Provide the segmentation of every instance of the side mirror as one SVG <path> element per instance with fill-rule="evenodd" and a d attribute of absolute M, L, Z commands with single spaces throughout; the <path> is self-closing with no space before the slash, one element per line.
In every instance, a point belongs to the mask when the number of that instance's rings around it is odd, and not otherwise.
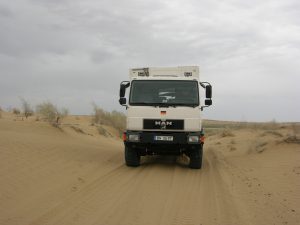
<path fill-rule="evenodd" d="M 128 81 L 123 81 L 120 85 L 120 90 L 119 94 L 120 98 L 124 97 L 125 95 L 126 87 L 127 89 L 130 85 L 130 82 Z"/>
<path fill-rule="evenodd" d="M 126 98 L 124 97 L 120 97 L 119 101 L 120 105 L 125 105 L 126 103 Z"/>
<path fill-rule="evenodd" d="M 205 101 L 205 105 L 208 106 L 212 105 L 212 100 L 210 99 L 206 99 Z"/>
<path fill-rule="evenodd" d="M 206 91 L 206 98 L 210 98 L 208 99 L 212 98 L 212 86 L 210 85 L 208 85 L 205 87 Z"/>
<path fill-rule="evenodd" d="M 125 95 L 125 91 L 126 89 L 124 84 L 121 84 L 120 87 L 120 93 L 119 94 L 120 98 L 124 97 Z"/>
<path fill-rule="evenodd" d="M 201 111 L 203 111 L 203 109 L 210 106 L 211 104 L 212 106 L 212 99 L 211 101 L 212 95 L 212 85 L 211 87 L 210 83 L 206 82 L 199 82 L 200 86 L 204 88 L 205 88 L 205 96 L 206 94 L 205 105 L 200 107 Z"/>

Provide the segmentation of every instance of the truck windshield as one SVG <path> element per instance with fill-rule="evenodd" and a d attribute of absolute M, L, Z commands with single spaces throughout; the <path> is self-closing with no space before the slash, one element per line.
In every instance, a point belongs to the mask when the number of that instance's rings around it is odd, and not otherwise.
<path fill-rule="evenodd" d="M 173 81 L 165 80 L 134 80 L 131 84 L 131 88 L 129 102 L 130 105 L 140 105 L 177 106 L 183 105 L 184 106 L 192 106 L 194 107 L 199 105 L 198 82 L 196 81 L 191 81 L 171 80 Z"/>

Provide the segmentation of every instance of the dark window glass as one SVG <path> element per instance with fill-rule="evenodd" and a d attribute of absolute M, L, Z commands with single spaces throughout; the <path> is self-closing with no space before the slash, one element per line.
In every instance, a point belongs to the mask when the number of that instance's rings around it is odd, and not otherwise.
<path fill-rule="evenodd" d="M 133 81 L 132 80 L 130 96 L 130 101 L 129 101 L 131 105 L 165 105 L 163 104 L 170 105 L 190 105 L 194 106 L 199 105 L 198 83 L 195 81 L 182 81 L 178 80 L 174 81 L 158 80 L 150 80 L 152 81 L 144 80 L 137 80 Z"/>

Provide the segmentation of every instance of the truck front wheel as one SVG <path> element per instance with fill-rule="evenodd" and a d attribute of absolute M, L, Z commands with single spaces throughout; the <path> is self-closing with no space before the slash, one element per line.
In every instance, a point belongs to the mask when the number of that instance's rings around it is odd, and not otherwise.
<path fill-rule="evenodd" d="M 130 147 L 126 146 L 125 147 L 125 159 L 126 165 L 132 167 L 136 167 L 140 165 L 140 156 L 136 150 Z"/>
<path fill-rule="evenodd" d="M 202 166 L 203 150 L 202 146 L 198 148 L 191 151 L 189 156 L 190 160 L 189 167 L 193 169 L 200 169 Z"/>

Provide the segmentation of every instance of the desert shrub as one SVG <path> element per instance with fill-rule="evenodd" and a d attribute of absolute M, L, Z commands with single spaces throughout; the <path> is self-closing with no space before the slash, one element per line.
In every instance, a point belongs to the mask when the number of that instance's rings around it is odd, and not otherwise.
<path fill-rule="evenodd" d="M 0 106 L 0 118 L 2 118 L 2 108 Z"/>
<path fill-rule="evenodd" d="M 98 108 L 98 107 L 94 105 L 94 112 L 93 123 L 98 124 L 104 124 L 108 122 L 109 121 L 105 118 L 109 117 L 107 115 L 108 113 L 103 110 L 104 109 Z"/>
<path fill-rule="evenodd" d="M 237 150 L 237 148 L 233 146 L 230 146 L 230 149 L 228 150 L 233 151 Z"/>
<path fill-rule="evenodd" d="M 47 102 L 37 105 L 36 110 L 36 112 L 42 115 L 44 120 L 47 120 L 49 122 L 55 122 L 57 118 L 58 114 L 58 110 L 57 109 L 53 104 L 49 102 Z"/>
<path fill-rule="evenodd" d="M 28 117 L 33 115 L 34 114 L 33 110 L 28 102 L 23 98 L 21 98 L 22 108 L 23 112 L 25 117 L 28 118 Z"/>
<path fill-rule="evenodd" d="M 211 136 L 216 135 L 220 133 L 220 129 L 216 128 L 205 128 L 204 130 L 205 136 Z"/>
<path fill-rule="evenodd" d="M 97 127 L 98 132 L 100 135 L 107 136 L 107 133 L 106 129 L 101 126 Z"/>
<path fill-rule="evenodd" d="M 18 115 L 22 112 L 17 108 L 13 108 L 12 110 L 13 114 Z"/>
<path fill-rule="evenodd" d="M 225 129 L 221 132 L 221 137 L 234 137 L 234 135 L 230 129 L 227 128 Z"/>
<path fill-rule="evenodd" d="M 268 142 L 262 140 L 256 139 L 257 140 L 253 141 L 249 148 L 248 153 L 256 152 L 257 153 L 261 153 L 265 151 L 266 149 L 266 144 L 267 146 Z"/>
<path fill-rule="evenodd" d="M 94 104 L 93 105 L 94 111 L 94 115 L 92 123 L 102 125 L 106 125 L 114 127 L 119 133 L 120 138 L 122 134 L 125 129 L 126 123 L 126 117 L 124 113 L 119 112 L 115 111 L 109 112 L 106 111 Z M 100 134 L 104 132 L 100 130 L 102 128 L 98 128 Z"/>
<path fill-rule="evenodd" d="M 85 134 L 86 134 L 81 128 L 74 126 L 70 126 L 70 128 L 71 128 L 78 133 Z"/>
<path fill-rule="evenodd" d="M 292 131 L 294 136 L 298 136 L 300 132 L 300 127 L 299 123 L 292 123 L 291 126 Z"/>
<path fill-rule="evenodd" d="M 61 108 L 60 112 L 59 110 L 59 115 L 61 119 L 62 119 L 67 116 L 69 115 L 69 110 L 68 109 L 63 107 L 64 108 Z"/>
<path fill-rule="evenodd" d="M 276 131 L 272 130 L 268 130 L 266 131 L 260 136 L 264 137 L 262 136 L 272 135 L 278 137 L 282 137 L 284 136 L 280 133 Z"/>
<path fill-rule="evenodd" d="M 99 134 L 104 136 L 107 137 L 113 137 L 113 135 L 101 125 L 100 125 L 96 127 L 98 128 L 97 129 Z"/>
<path fill-rule="evenodd" d="M 64 117 L 68 115 L 68 110 L 65 108 L 58 110 L 58 108 L 50 102 L 46 102 L 39 104 L 36 108 L 36 112 L 42 115 L 43 119 L 45 120 L 54 126 L 57 127 L 59 126 Z"/>
<path fill-rule="evenodd" d="M 117 129 L 120 133 L 120 135 L 122 134 L 125 129 L 126 125 L 126 118 L 125 114 L 120 112 L 114 111 L 113 110 L 110 114 L 110 119 L 113 127 Z"/>
<path fill-rule="evenodd" d="M 273 120 L 269 122 L 263 123 L 260 124 L 260 128 L 267 130 L 275 130 L 279 128 L 280 128 L 279 124 L 277 123 L 275 119 L 273 119 Z"/>
<path fill-rule="evenodd" d="M 300 131 L 300 127 L 299 123 L 292 123 L 290 127 L 292 132 L 286 135 L 288 136 L 284 139 L 284 142 L 289 143 L 293 143 L 300 144 L 300 139 L 299 135 Z"/>
<path fill-rule="evenodd" d="M 283 142 L 290 143 L 300 144 L 300 138 L 296 137 L 298 136 L 291 135 L 293 136 L 289 136 L 283 140 L 285 141 Z"/>

